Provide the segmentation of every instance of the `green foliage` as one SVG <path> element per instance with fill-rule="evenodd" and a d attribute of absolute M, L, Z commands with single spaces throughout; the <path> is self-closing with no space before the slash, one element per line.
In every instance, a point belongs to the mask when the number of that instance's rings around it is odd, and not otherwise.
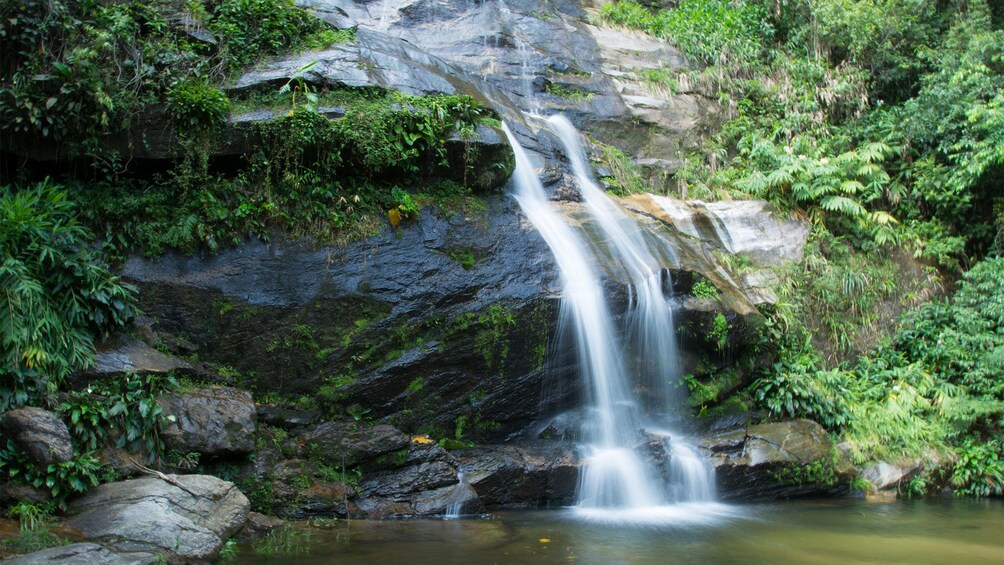
<path fill-rule="evenodd" d="M 577 103 L 585 102 L 590 100 L 594 97 L 594 93 L 570 85 L 548 82 L 544 90 L 549 94 Z"/>
<path fill-rule="evenodd" d="M 719 292 L 717 288 L 707 279 L 702 277 L 691 287 L 690 294 L 696 298 L 701 299 L 717 299 Z"/>
<path fill-rule="evenodd" d="M 999 446 L 1004 439 L 1004 385 L 999 376 L 1004 373 L 1004 257 L 982 261 L 966 273 L 953 299 L 933 302 L 904 314 L 889 343 L 871 351 L 850 368 L 823 370 L 819 354 L 812 348 L 808 333 L 797 324 L 782 328 L 767 324 L 772 340 L 781 344 L 779 363 L 753 384 L 753 396 L 776 415 L 810 417 L 843 434 L 859 462 L 923 456 L 926 452 L 947 455 L 954 446 L 958 459 L 952 480 L 959 493 L 981 496 L 1000 495 L 1002 471 Z M 917 494 L 927 489 L 926 484 L 911 487 Z M 801 343 L 792 338 L 801 334 Z"/>
<path fill-rule="evenodd" d="M 82 390 L 68 392 L 57 410 L 68 422 L 68 426 L 77 445 L 84 451 L 93 451 L 109 445 L 133 451 L 143 450 L 151 460 L 157 460 L 164 452 L 164 443 L 160 436 L 166 424 L 162 409 L 157 400 L 159 395 L 177 388 L 177 383 L 174 378 L 154 375 L 141 376 L 130 373 L 115 381 L 103 381 Z"/>
<path fill-rule="evenodd" d="M 233 69 L 238 70 L 252 63 L 267 54 L 275 54 L 296 49 L 307 44 L 314 47 L 325 42 L 324 36 L 307 39 L 326 30 L 326 24 L 296 6 L 293 0 L 226 0 L 212 3 L 210 8 L 212 17 L 208 30 L 221 37 L 226 58 Z M 326 41 L 337 42 L 337 36 L 328 35 Z"/>
<path fill-rule="evenodd" d="M 832 157 L 816 157 L 811 145 L 798 138 L 790 145 L 779 147 L 769 140 L 752 137 L 740 144 L 740 151 L 748 160 L 753 172 L 737 184 L 741 189 L 759 198 L 765 198 L 783 206 L 790 202 L 806 210 L 813 221 L 820 223 L 828 220 L 850 222 L 857 228 L 871 230 L 875 241 L 880 245 L 896 241 L 896 235 L 890 226 L 896 221 L 889 213 L 879 210 L 869 211 L 864 204 L 902 193 L 903 188 L 891 182 L 890 176 L 881 165 L 894 151 L 890 146 L 881 142 L 873 142 Z"/>
<path fill-rule="evenodd" d="M 823 371 L 816 369 L 820 361 L 811 346 L 808 334 L 800 333 L 790 337 L 788 346 L 781 349 L 779 360 L 768 373 L 755 381 L 751 386 L 754 398 L 775 414 L 788 417 L 801 417 L 813 419 L 830 428 L 840 428 L 850 420 L 850 400 L 848 375 L 841 371 Z"/>
<path fill-rule="evenodd" d="M 708 340 L 714 344 L 719 352 L 724 351 L 728 345 L 729 332 L 731 328 L 726 317 L 722 312 L 718 312 L 713 319 L 711 328 L 708 334 Z"/>
<path fill-rule="evenodd" d="M 610 169 L 613 176 L 602 179 L 613 186 L 611 192 L 623 197 L 628 194 L 644 192 L 647 190 L 647 184 L 638 167 L 623 151 L 611 145 L 598 144 L 602 152 L 604 162 Z"/>
<path fill-rule="evenodd" d="M 672 41 L 688 55 L 705 64 L 720 62 L 726 64 L 747 65 L 759 58 L 761 51 L 774 34 L 771 28 L 766 22 L 766 14 L 758 4 L 745 2 L 726 2 L 719 0 L 683 0 L 677 8 L 654 12 L 633 1 L 622 1 L 604 4 L 600 14 L 602 19 L 611 23 L 643 30 L 653 35 Z"/>
<path fill-rule="evenodd" d="M 202 129 L 207 129 L 225 123 L 230 106 L 230 101 L 224 92 L 208 84 L 202 77 L 181 79 L 174 84 L 167 93 L 167 107 L 178 124 L 179 132 L 183 134 Z"/>
<path fill-rule="evenodd" d="M 9 518 L 19 520 L 19 532 L 17 536 L 7 538 L 3 540 L 1 546 L 4 554 L 16 553 L 24 554 L 70 543 L 51 532 L 52 515 L 54 511 L 54 505 L 47 503 L 35 504 L 22 501 L 10 507 L 7 514 Z"/>
<path fill-rule="evenodd" d="M 63 377 L 94 362 L 94 338 L 123 326 L 135 313 L 134 287 L 119 281 L 100 261 L 101 257 L 87 246 L 92 236 L 77 221 L 67 195 L 59 187 L 46 181 L 17 191 L 11 187 L 0 187 L 0 276 L 0 373 L 4 377 L 0 389 L 0 410 L 23 405 L 53 392 Z"/>
<path fill-rule="evenodd" d="M 503 305 L 493 304 L 483 313 L 478 316 L 479 328 L 476 335 L 476 348 L 482 355 L 488 369 L 500 369 L 507 359 L 509 351 L 509 333 L 516 323 L 511 310 Z"/>
<path fill-rule="evenodd" d="M 64 507 L 67 497 L 85 492 L 89 487 L 98 485 L 98 472 L 100 467 L 96 458 L 90 454 L 76 455 L 68 461 L 50 464 L 44 469 L 39 468 L 9 438 L 4 447 L 0 449 L 0 475 L 6 480 L 21 482 L 36 488 L 48 490 L 59 507 Z"/>
<path fill-rule="evenodd" d="M 478 259 L 477 255 L 475 254 L 474 250 L 466 248 L 450 249 L 447 253 L 450 258 L 459 263 L 464 270 L 469 270 L 474 267 Z"/>
<path fill-rule="evenodd" d="M 1004 492 L 1004 452 L 999 441 L 994 440 L 986 443 L 979 443 L 969 439 L 960 446 L 957 451 L 958 457 L 951 480 L 953 486 L 957 487 L 956 493 L 960 495 L 970 495 L 979 497 L 992 496 L 1002 496 Z"/>

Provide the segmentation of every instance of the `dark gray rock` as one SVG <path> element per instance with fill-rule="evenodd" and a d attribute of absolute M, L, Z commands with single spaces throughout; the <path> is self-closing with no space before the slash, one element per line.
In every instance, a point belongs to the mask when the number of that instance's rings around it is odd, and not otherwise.
<path fill-rule="evenodd" d="M 567 505 L 573 503 L 581 461 L 575 450 L 567 444 L 533 444 L 529 445 L 498 445 L 480 446 L 457 454 L 466 483 L 477 493 L 482 503 L 489 508 L 533 508 L 556 505 Z"/>
<path fill-rule="evenodd" d="M 127 373 L 148 374 L 191 373 L 195 370 L 189 362 L 157 350 L 142 341 L 124 335 L 120 335 L 98 344 L 94 365 L 73 378 L 74 382 L 82 382 L 88 379 L 105 380 L 120 377 Z"/>
<path fill-rule="evenodd" d="M 73 448 L 69 431 L 65 423 L 56 415 L 43 409 L 34 407 L 23 407 L 6 412 L 0 421 L 0 429 L 5 437 L 13 440 L 16 445 L 25 451 L 36 464 L 43 468 L 51 464 L 70 460 L 73 456 Z"/>
<path fill-rule="evenodd" d="M 321 418 L 320 412 L 316 410 L 310 410 L 288 405 L 260 405 L 256 407 L 257 417 L 257 421 L 262 424 L 280 427 L 289 430 L 293 430 L 318 423 Z"/>
<path fill-rule="evenodd" d="M 341 411 L 355 404 L 371 411 L 365 417 L 417 431 L 421 426 L 435 426 L 450 435 L 458 418 L 467 415 L 470 440 L 500 439 L 520 432 L 538 417 L 538 407 L 566 403 L 574 387 L 543 387 L 543 357 L 558 315 L 557 274 L 552 255 L 538 234 L 523 223 L 514 200 L 487 196 L 488 211 L 468 218 L 434 208 L 423 209 L 417 221 L 402 226 L 398 236 L 388 226 L 376 237 L 341 248 L 315 248 L 304 243 L 254 242 L 208 256 L 167 255 L 157 260 L 131 258 L 122 275 L 140 286 L 141 307 L 155 320 L 157 335 L 183 335 L 196 347 L 201 360 L 231 366 L 259 390 L 314 395 L 326 383 L 321 377 L 339 375 L 340 386 L 317 398 Z M 449 254 L 456 250 L 468 250 L 477 261 L 467 270 Z M 560 367 L 552 373 L 558 384 L 573 374 Z M 529 399 L 526 391 L 544 391 L 544 398 Z"/>
<path fill-rule="evenodd" d="M 306 446 L 312 457 L 338 468 L 349 468 L 388 453 L 406 449 L 410 444 L 410 439 L 393 426 L 383 424 L 369 427 L 347 422 L 325 422 L 299 437 L 298 443 Z"/>
<path fill-rule="evenodd" d="M 98 544 L 85 542 L 71 544 L 47 549 L 23 555 L 4 561 L 5 565 L 36 565 L 47 564 L 70 565 L 152 565 L 159 562 L 160 557 L 157 553 L 145 552 L 116 553 Z"/>
<path fill-rule="evenodd" d="M 243 544 L 250 543 L 267 535 L 273 531 L 281 527 L 286 523 L 283 519 L 273 516 L 271 516 L 252 511 L 248 513 L 246 524 L 241 529 L 234 537 L 238 542 Z"/>
<path fill-rule="evenodd" d="M 361 499 L 358 506 L 368 518 L 424 517 L 445 515 L 453 508 L 459 514 L 474 514 L 482 512 L 483 508 L 478 500 L 477 494 L 467 485 L 456 483 L 448 486 L 398 497 L 376 497 Z"/>
<path fill-rule="evenodd" d="M 342 481 L 333 481 L 326 475 L 318 472 L 319 468 L 317 463 L 302 459 L 278 459 L 261 468 L 255 484 L 260 485 L 270 485 L 270 491 L 268 512 L 283 517 L 301 519 L 317 516 L 357 517 L 361 515 L 355 503 L 356 489 L 351 485 Z M 349 476 L 353 476 L 350 468 L 346 468 Z"/>
<path fill-rule="evenodd" d="M 754 500 L 844 494 L 848 491 L 848 485 L 855 472 L 854 468 L 835 446 L 824 428 L 811 420 L 793 420 L 781 422 L 756 425 L 702 437 L 700 446 L 711 452 L 710 459 L 716 470 L 716 480 L 719 496 L 725 501 Z"/>
<path fill-rule="evenodd" d="M 52 499 L 51 493 L 47 489 L 34 487 L 20 482 L 7 481 L 0 483 L 0 505 L 5 507 L 14 505 L 20 502 L 36 504 L 46 503 Z"/>
<path fill-rule="evenodd" d="M 256 427 L 256 409 L 251 395 L 246 391 L 225 387 L 192 390 L 179 394 L 162 395 L 158 400 L 168 420 L 163 436 L 167 447 L 181 453 L 196 452 L 213 456 L 222 456 L 249 453 L 255 448 L 253 439 Z"/>
<path fill-rule="evenodd" d="M 206 563 L 215 559 L 226 541 L 245 524 L 249 508 L 248 499 L 232 484 L 212 476 L 198 475 L 170 476 L 179 483 L 181 488 L 158 478 L 142 478 L 101 485 L 69 505 L 65 525 L 78 531 L 89 541 L 98 542 L 115 551 L 165 553 L 173 563 Z"/>

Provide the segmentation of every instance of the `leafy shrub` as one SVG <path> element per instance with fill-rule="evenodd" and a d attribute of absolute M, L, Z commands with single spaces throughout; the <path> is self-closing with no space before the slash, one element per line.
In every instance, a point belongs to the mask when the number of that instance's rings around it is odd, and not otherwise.
<path fill-rule="evenodd" d="M 230 105 L 229 99 L 223 91 L 210 85 L 203 78 L 186 78 L 178 81 L 172 86 L 167 95 L 168 107 L 177 122 L 181 134 L 202 129 L 210 129 L 225 122 Z"/>
<path fill-rule="evenodd" d="M 718 289 L 708 280 L 704 278 L 700 278 L 692 287 L 690 292 L 692 296 L 701 299 L 716 299 L 719 293 Z"/>
<path fill-rule="evenodd" d="M 45 468 L 39 468 L 10 439 L 0 450 L 0 475 L 7 481 L 17 481 L 36 488 L 48 490 L 58 505 L 62 507 L 69 496 L 86 492 L 89 487 L 97 485 L 100 466 L 96 458 L 90 454 L 78 454 L 68 461 L 50 464 Z"/>
<path fill-rule="evenodd" d="M 957 449 L 958 461 L 957 459 L 951 481 L 957 489 L 956 493 L 962 495 L 971 495 L 981 497 L 1004 494 L 1004 458 L 1000 442 L 994 441 L 980 443 L 970 439 Z"/>
<path fill-rule="evenodd" d="M 840 371 L 816 371 L 814 361 L 799 359 L 778 362 L 768 374 L 756 380 L 752 386 L 753 396 L 776 415 L 814 419 L 827 427 L 838 429 L 847 423 L 851 416 L 850 408 L 847 375 Z"/>
<path fill-rule="evenodd" d="M 612 23 L 643 30 L 654 35 L 670 40 L 688 55 L 705 64 L 720 62 L 729 64 L 748 65 L 758 60 L 763 47 L 773 34 L 773 30 L 766 22 L 765 12 L 758 4 L 743 2 L 726 2 L 719 0 L 683 0 L 677 8 L 652 12 L 634 1 L 623 1 L 605 4 L 601 9 L 601 18 Z"/>
<path fill-rule="evenodd" d="M 160 434 L 165 424 L 161 407 L 157 401 L 159 394 L 178 388 L 173 377 L 162 377 L 155 375 L 142 376 L 129 373 L 124 378 L 110 382 L 103 382 L 83 390 L 68 392 L 57 410 L 69 423 L 69 428 L 78 446 L 84 451 L 92 451 L 110 444 L 132 451 L 143 449 L 151 460 L 157 460 L 163 452 L 164 446 Z"/>
<path fill-rule="evenodd" d="M 72 205 L 60 187 L 45 181 L 16 192 L 10 187 L 0 188 L 0 256 L 4 257 L 0 267 L 0 371 L 4 378 L 0 390 L 0 411 L 26 404 L 30 400 L 53 392 L 61 379 L 73 371 L 93 363 L 94 338 L 123 326 L 135 313 L 135 288 L 118 280 L 100 261 L 100 256 L 89 249 L 90 233 L 77 223 Z"/>
<path fill-rule="evenodd" d="M 310 36 L 327 30 L 327 24 L 298 8 L 292 0 L 226 0 L 214 3 L 211 9 L 213 18 L 209 26 L 210 30 L 221 37 L 232 69 L 241 69 L 266 54 L 275 54 L 297 48 Z M 312 44 L 319 43 L 315 39 Z"/>

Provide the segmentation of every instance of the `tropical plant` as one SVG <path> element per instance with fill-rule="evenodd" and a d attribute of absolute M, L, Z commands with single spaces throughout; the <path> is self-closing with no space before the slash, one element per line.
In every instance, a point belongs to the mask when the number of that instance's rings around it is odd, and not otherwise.
<path fill-rule="evenodd" d="M 0 187 L 0 255 L 4 258 L 0 266 L 0 371 L 4 378 L 0 388 L 0 410 L 23 405 L 33 399 L 45 397 L 55 391 L 61 379 L 73 371 L 93 363 L 94 339 L 123 326 L 135 313 L 135 288 L 118 280 L 100 261 L 100 257 L 87 246 L 92 236 L 77 221 L 72 205 L 63 189 L 47 180 L 16 192 L 12 187 Z"/>

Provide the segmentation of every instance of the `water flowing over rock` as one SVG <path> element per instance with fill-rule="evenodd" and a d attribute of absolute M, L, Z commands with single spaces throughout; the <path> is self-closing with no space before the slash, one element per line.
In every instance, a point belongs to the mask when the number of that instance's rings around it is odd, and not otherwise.
<path fill-rule="evenodd" d="M 177 484 L 151 477 L 101 485 L 69 504 L 66 525 L 79 531 L 87 540 L 100 543 L 115 551 L 163 553 L 180 563 L 206 563 L 215 559 L 226 541 L 244 525 L 249 507 L 248 499 L 231 483 L 206 475 L 171 476 Z"/>
<path fill-rule="evenodd" d="M 25 451 L 36 465 L 44 468 L 51 464 L 69 461 L 73 456 L 73 448 L 69 431 L 66 425 L 57 415 L 40 408 L 25 407 L 11 410 L 3 414 L 0 426 L 4 438 L 9 438 L 19 447 Z"/>

